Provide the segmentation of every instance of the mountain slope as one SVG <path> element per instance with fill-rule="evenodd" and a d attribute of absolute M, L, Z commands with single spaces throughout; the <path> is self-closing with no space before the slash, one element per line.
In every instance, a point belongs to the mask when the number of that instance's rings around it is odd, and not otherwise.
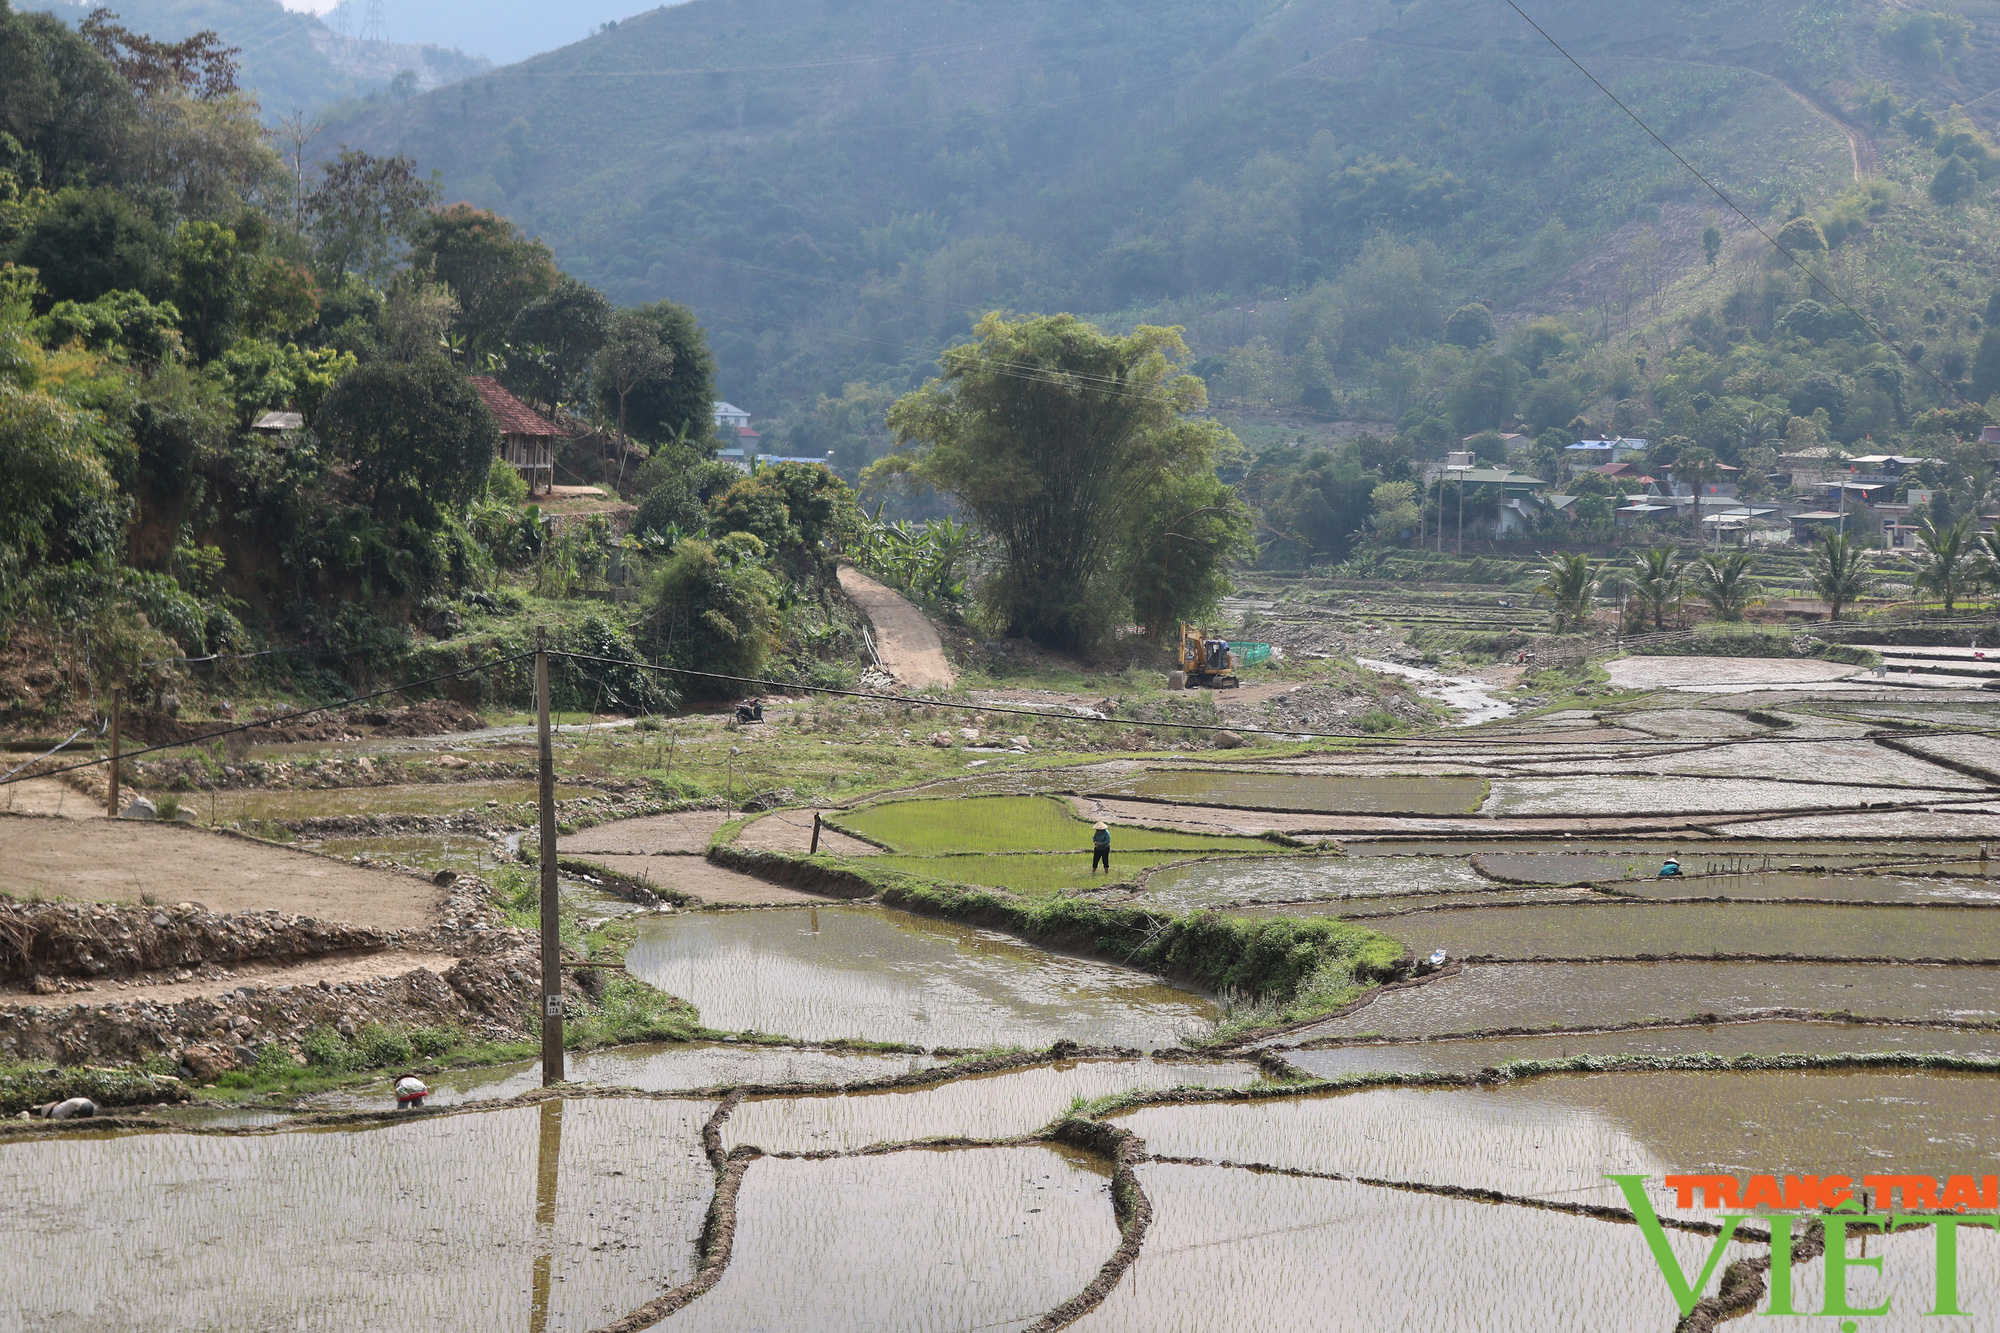
<path fill-rule="evenodd" d="M 1201 350 L 1218 351 L 1276 329 L 1267 311 L 1344 272 L 1377 234 L 1430 246 L 1413 259 L 1445 305 L 1481 296 L 1501 313 L 1605 305 L 1593 262 L 1656 292 L 1700 264 L 1699 231 L 1719 204 L 1507 6 L 1476 0 L 1356 3 L 918 0 L 698 0 L 631 19 L 585 42 L 352 121 L 337 137 L 442 169 L 449 193 L 504 210 L 552 242 L 565 264 L 623 300 L 689 300 L 715 332 L 727 393 L 767 411 L 862 378 L 898 386 L 921 374 L 936 347 L 985 307 L 1064 308 L 1189 323 Z M 1982 25 L 1964 57 L 1939 67 L 1892 60 L 1874 34 L 1884 11 L 1866 3 L 1678 0 L 1642 7 L 1545 0 L 1530 11 L 1671 143 L 1760 218 L 1824 201 L 1848 186 L 1874 146 L 1844 97 L 1864 83 L 1966 101 L 1995 81 Z M 1370 333 L 1324 349 L 1332 375 L 1428 328 Z"/>
<path fill-rule="evenodd" d="M 225 43 L 241 48 L 239 83 L 258 99 L 268 121 L 296 110 L 308 113 L 386 88 L 401 71 L 411 70 L 418 88 L 434 88 L 485 69 L 486 61 L 447 47 L 412 42 L 360 41 L 336 35 L 314 16 L 287 9 L 275 0 L 116 0 L 110 6 L 124 26 L 164 41 L 176 41 L 204 29 L 215 30 Z M 53 13 L 72 25 L 98 6 L 97 0 L 46 0 L 21 6 Z"/>

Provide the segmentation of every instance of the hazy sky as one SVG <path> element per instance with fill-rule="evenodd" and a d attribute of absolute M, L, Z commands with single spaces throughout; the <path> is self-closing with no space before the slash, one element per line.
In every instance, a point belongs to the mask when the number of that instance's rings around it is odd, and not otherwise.
<path fill-rule="evenodd" d="M 607 21 L 621 19 L 657 6 L 658 0 L 500 0 L 381 0 L 384 36 L 395 42 L 426 42 L 460 49 L 504 65 L 581 40 Z M 367 12 L 369 0 L 283 0 L 288 8 L 321 14 L 337 25 L 344 16 L 351 34 L 360 36 Z M 340 7 L 345 14 L 331 13 Z"/>

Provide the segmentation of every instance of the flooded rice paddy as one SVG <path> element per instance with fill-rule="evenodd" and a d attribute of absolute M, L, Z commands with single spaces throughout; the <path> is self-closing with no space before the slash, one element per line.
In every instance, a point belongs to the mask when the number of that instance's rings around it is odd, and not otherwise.
<path fill-rule="evenodd" d="M 826 1333 L 923 1333 L 951 1329 L 1020 1330 L 1085 1286 L 1118 1244 L 1107 1174 L 1097 1160 L 1042 1145 L 1016 1147 L 905 1151 L 879 1156 L 812 1161 L 764 1159 L 752 1162 L 743 1180 L 732 1260 L 714 1289 L 658 1326 L 674 1333 L 754 1333 L 805 1326 Z"/>
<path fill-rule="evenodd" d="M 1137 1090 L 1248 1085 L 1260 1076 L 1250 1062 L 1140 1061 L 1064 1062 L 1023 1070 L 978 1075 L 931 1087 L 862 1092 L 835 1096 L 754 1098 L 739 1105 L 724 1126 L 725 1146 L 753 1145 L 775 1152 L 849 1151 L 875 1145 L 959 1136 L 993 1140 L 1032 1133 L 1061 1117 L 1078 1098 L 1089 1100 Z"/>
<path fill-rule="evenodd" d="M 2000 960 L 2000 919 L 1991 908 L 1747 903 L 1652 903 L 1599 901 L 1578 904 L 1419 911 L 1374 921 L 1374 928 L 1404 941 L 1416 954 L 1442 947 L 1457 957 L 1508 959 L 1674 956 L 1711 954 L 1842 958 Z"/>
<path fill-rule="evenodd" d="M 1232 771 L 1170 770 L 1154 772 L 1096 789 L 1101 794 L 1214 806 L 1323 813 L 1395 813 L 1421 815 L 1466 814 L 1478 810 L 1488 791 L 1484 779 L 1428 776 L 1385 776 L 1343 777 Z"/>
<path fill-rule="evenodd" d="M 1906 1223 L 1890 1236 L 1856 1227 L 1850 1231 L 1846 1249 L 1851 1261 L 1843 1274 L 1848 1306 L 1855 1309 L 1887 1307 L 1881 1323 L 1891 1328 L 1920 1327 L 1933 1322 L 1929 1312 L 1937 1308 L 1938 1239 L 1932 1227 Z M 1955 1229 L 1958 1310 L 1971 1318 L 1962 1325 L 1979 1330 L 2000 1316 L 2000 1235 L 1986 1227 L 1962 1226 Z M 1823 1260 L 1795 1265 L 1793 1276 L 1793 1308 L 1803 1311 L 1824 1309 L 1828 1274 Z"/>
<path fill-rule="evenodd" d="M 1591 811 L 1608 815 L 1721 814 L 1905 804 L 1966 799 L 1967 792 L 1936 785 L 1929 788 L 1900 788 L 1692 776 L 1663 777 L 1610 775 L 1596 776 L 1494 779 L 1491 795 L 1479 812 L 1488 815 L 1552 815 Z"/>
<path fill-rule="evenodd" d="M 1009 935 L 879 907 L 833 906 L 648 918 L 626 951 L 627 969 L 643 980 L 695 1003 L 709 1027 L 818 1040 L 860 1037 L 930 1046 L 981 1048 L 997 1045 L 1045 1046 L 1059 1039 L 1148 1049 L 1169 1046 L 1204 1029 L 1217 1012 L 1211 999 L 1131 969 L 1044 951 Z"/>
<path fill-rule="evenodd" d="M 1145 900 L 1161 906 L 1189 910 L 1248 900 L 1327 899 L 1352 896 L 1473 892 L 1503 887 L 1480 875 L 1466 859 L 1447 857 L 1315 857 L 1208 860 L 1176 864 L 1154 871 L 1144 883 Z"/>
<path fill-rule="evenodd" d="M 1514 1061 L 1556 1060 L 1579 1056 L 1671 1056 L 1710 1054 L 1725 1057 L 1794 1054 L 1927 1054 L 2000 1060 L 2000 1031 L 1785 1020 L 1760 1020 L 1732 1023 L 1629 1030 L 1367 1044 L 1283 1051 L 1285 1060 L 1318 1078 L 1337 1079 L 1370 1072 L 1473 1073 Z"/>
<path fill-rule="evenodd" d="M 1345 918 L 1370 919 L 1385 914 L 1402 914 L 1451 907 L 1483 907 L 1514 904 L 1570 903 L 1591 900 L 1587 890 L 1558 887 L 1515 887 L 1495 885 L 1486 889 L 1463 894 L 1355 896 L 1329 900 L 1302 899 L 1283 903 L 1233 906 L 1226 909 L 1230 915 L 1252 918 L 1295 917 L 1310 915 L 1332 915 Z"/>
<path fill-rule="evenodd" d="M 1564 1074 L 1481 1088 L 1385 1088 L 1233 1103 L 1145 1107 L 1113 1118 L 1143 1137 L 1153 1153 L 1423 1184 L 1480 1188 L 1549 1201 L 1621 1206 L 1618 1188 L 1603 1178 L 1607 1172 L 1651 1175 L 1663 1214 L 1674 1202 L 1656 1178 L 1674 1173 L 1821 1172 L 1860 1176 L 1892 1161 L 1900 1172 L 1943 1174 L 2000 1170 L 2000 1110 L 1991 1076 L 1904 1071 L 1754 1071 Z"/>
<path fill-rule="evenodd" d="M 1612 890 L 1619 895 L 1651 898 L 1724 897 L 1736 899 L 1831 900 L 1861 903 L 2000 903 L 2000 879 L 1985 879 L 1978 863 L 1946 863 L 1933 868 L 1952 873 L 1933 878 L 1891 873 L 1806 873 L 1782 871 L 1644 879 L 1615 884 Z"/>
<path fill-rule="evenodd" d="M 714 1180 L 698 1140 L 709 1102 L 567 1101 L 359 1130 L 289 1132 L 237 1137 L 169 1133 L 88 1135 L 0 1148 L 0 1188 L 9 1200 L 9 1240 L 0 1250 L 0 1327 L 67 1333 L 103 1329 L 288 1330 L 591 1329 L 693 1276 L 695 1248 Z"/>
<path fill-rule="evenodd" d="M 1635 1227 L 1544 1211 L 1333 1181 L 1155 1161 L 1140 1167 L 1140 1182 L 1153 1204 L 1155 1220 L 1139 1259 L 1101 1307 L 1071 1326 L 1080 1333 L 1383 1333 L 1387 1330 L 1455 1333 L 1663 1333 L 1674 1325 L 1678 1312 Z M 1699 1271 L 1711 1238 L 1669 1231 L 1667 1241 L 1684 1268 Z M 1761 1252 L 1738 1242 L 1724 1261 Z"/>
<path fill-rule="evenodd" d="M 2000 894 L 1982 874 L 1978 817 L 1952 812 L 1983 780 L 1852 736 L 1856 725 L 1797 714 L 1786 729 L 1729 705 L 1567 716 L 1376 755 L 1301 754 L 1267 764 L 1236 751 L 1217 769 L 1185 756 L 956 778 L 843 812 L 835 821 L 885 848 L 874 866 L 1047 897 L 1147 876 L 1142 890 L 1091 900 L 1165 913 L 1227 907 L 1233 917 L 1346 915 L 1421 952 L 1495 957 L 1235 1051 L 1158 1052 L 1208 1035 L 1224 1002 L 1135 970 L 1043 949 L 1000 932 L 856 903 L 642 917 L 624 954 L 631 973 L 695 1004 L 708 1028 L 808 1042 L 908 1043 L 928 1055 L 719 1040 L 571 1054 L 573 1082 L 662 1093 L 477 1110 L 540 1084 L 534 1061 L 429 1075 L 441 1115 L 368 1128 L 190 1133 L 273 1123 L 272 1110 L 188 1109 L 155 1134 L 86 1132 L 0 1145 L 0 1181 L 26 1225 L 0 1258 L 0 1328 L 598 1328 L 690 1279 L 715 1178 L 698 1136 L 726 1087 L 753 1088 L 720 1123 L 721 1147 L 747 1155 L 730 1259 L 714 1288 L 658 1325 L 669 1329 L 1022 1329 L 1087 1287 L 1118 1244 L 1106 1155 L 1026 1140 L 1070 1112 L 1133 1130 L 1160 1159 L 1138 1165 L 1154 1218 L 1134 1265 L 1073 1328 L 1124 1331 L 1670 1329 L 1676 1312 L 1635 1227 L 1538 1208 L 1441 1196 L 1460 1187 L 1562 1206 L 1623 1203 L 1604 1172 L 2000 1172 L 2000 1075 L 1900 1069 L 1561 1073 L 1450 1087 L 1373 1087 L 1275 1097 L 1251 1057 L 1267 1046 L 1309 1076 L 1468 1074 L 1522 1060 L 1619 1056 L 1889 1055 L 2000 1059 L 2000 966 Z M 225 821 L 516 807 L 532 787 L 505 782 L 243 796 Z M 384 835 L 321 840 L 318 850 L 488 872 L 498 849 L 479 835 Z M 1127 1049 L 974 1075 L 948 1066 L 958 1054 L 1063 1041 Z M 1074 790 L 1119 797 L 1112 877 L 1092 876 Z M 666 851 L 661 829 L 634 820 L 579 836 L 579 845 Z M 312 1095 L 299 1109 L 379 1110 L 387 1084 Z M 1975 766 L 2000 746 L 1981 738 L 1917 737 L 1940 758 Z M 1754 811 L 1939 803 L 1938 811 L 1846 811 L 1722 826 Z M 1227 833 L 1248 826 L 1328 837 L 1310 854 Z M 1806 962 L 1636 961 L 1635 955 L 1799 954 Z M 1708 1238 L 1669 1233 L 1684 1265 L 1698 1265 Z M 893 1090 L 853 1086 L 920 1070 L 937 1081 Z M 1328 815 L 1394 815 L 1355 838 Z M 1179 1086 L 1210 1100 L 1130 1105 Z M 716 815 L 670 849 L 699 852 Z M 1409 1188 L 1272 1173 L 1338 1173 Z M 1652 878 L 1677 853 L 1685 879 Z"/>
<path fill-rule="evenodd" d="M 1520 1028 L 1591 1027 L 1676 1020 L 1707 1013 L 1726 1016 L 1780 1009 L 1903 1020 L 2000 1022 L 2000 969 L 1978 966 L 1918 966 L 1771 962 L 1476 963 L 1422 986 L 1386 993 L 1352 1014 L 1308 1029 L 1310 1036 L 1369 1035 L 1416 1037 Z"/>

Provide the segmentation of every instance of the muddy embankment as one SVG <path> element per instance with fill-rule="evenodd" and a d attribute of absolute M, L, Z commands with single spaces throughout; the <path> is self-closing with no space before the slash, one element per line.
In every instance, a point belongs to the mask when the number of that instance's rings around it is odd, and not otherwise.
<path fill-rule="evenodd" d="M 0 979 L 16 996 L 0 991 L 0 1060 L 73 1064 L 130 1062 L 173 1054 L 202 1081 L 254 1060 L 272 1043 L 299 1055 L 306 1036 L 323 1027 L 349 1037 L 369 1026 L 452 1027 L 493 1041 L 523 1038 L 539 992 L 539 948 L 534 933 L 504 926 L 486 900 L 490 889 L 467 877 L 452 886 L 438 924 L 421 930 L 383 932 L 270 913 L 218 914 L 199 909 L 0 903 Z M 398 970 L 393 963 L 404 954 L 422 957 L 427 964 Z M 586 998 L 572 978 L 565 981 L 579 1004 Z M 51 998 L 74 993 L 74 1004 Z"/>
<path fill-rule="evenodd" d="M 271 912 L 225 915 L 185 904 L 169 908 L 0 901 L 0 985 L 28 984 L 38 995 L 61 989 L 59 979 L 128 978 L 143 974 L 235 966 L 250 962 L 289 962 L 336 953 L 370 951 L 387 947 L 392 937 L 385 932 Z"/>

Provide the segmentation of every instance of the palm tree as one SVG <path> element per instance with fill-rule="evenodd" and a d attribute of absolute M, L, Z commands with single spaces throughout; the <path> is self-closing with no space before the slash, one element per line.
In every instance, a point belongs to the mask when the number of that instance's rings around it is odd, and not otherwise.
<path fill-rule="evenodd" d="M 1957 522 L 1941 528 L 1927 520 L 1921 524 L 1919 539 L 1928 553 L 1929 561 L 1913 582 L 1918 589 L 1936 593 L 1942 602 L 1944 615 L 1950 616 L 1956 603 L 1975 581 L 1978 573 L 1974 560 L 1975 546 L 1972 532 L 1973 518 L 1969 514 Z"/>
<path fill-rule="evenodd" d="M 1632 559 L 1632 571 L 1625 576 L 1627 585 L 1638 600 L 1650 613 L 1656 630 L 1663 629 L 1665 613 L 1670 606 L 1677 611 L 1688 590 L 1688 580 L 1677 559 L 1677 554 L 1673 548 L 1664 546 L 1643 552 Z"/>
<path fill-rule="evenodd" d="M 1593 600 L 1599 585 L 1599 569 L 1591 563 L 1587 555 L 1580 553 L 1572 555 L 1553 554 L 1545 559 L 1546 573 L 1536 592 L 1549 596 L 1554 606 L 1556 627 L 1559 631 L 1568 622 L 1580 624 L 1587 622 L 1593 612 Z"/>
<path fill-rule="evenodd" d="M 1752 554 L 1746 550 L 1725 555 L 1713 553 L 1703 556 L 1694 569 L 1693 583 L 1696 591 L 1722 621 L 1740 621 L 1749 607 L 1757 603 L 1761 589 L 1751 575 Z"/>
<path fill-rule="evenodd" d="M 1978 556 L 1975 566 L 1975 577 L 1978 582 L 1991 586 L 2000 586 L 2000 531 L 1990 531 L 1979 535 L 1977 548 Z"/>
<path fill-rule="evenodd" d="M 1701 536 L 1701 509 L 1700 498 L 1704 487 L 1719 477 L 1718 461 L 1713 451 L 1699 446 L 1682 450 L 1672 466 L 1674 477 L 1689 486 L 1693 496 L 1692 515 L 1692 531 L 1698 540 Z"/>
<path fill-rule="evenodd" d="M 1844 534 L 1829 533 L 1814 546 L 1810 578 L 1812 587 L 1830 607 L 1830 620 L 1838 622 L 1843 607 L 1856 601 L 1873 589 L 1876 579 L 1869 562 L 1868 549 Z"/>

